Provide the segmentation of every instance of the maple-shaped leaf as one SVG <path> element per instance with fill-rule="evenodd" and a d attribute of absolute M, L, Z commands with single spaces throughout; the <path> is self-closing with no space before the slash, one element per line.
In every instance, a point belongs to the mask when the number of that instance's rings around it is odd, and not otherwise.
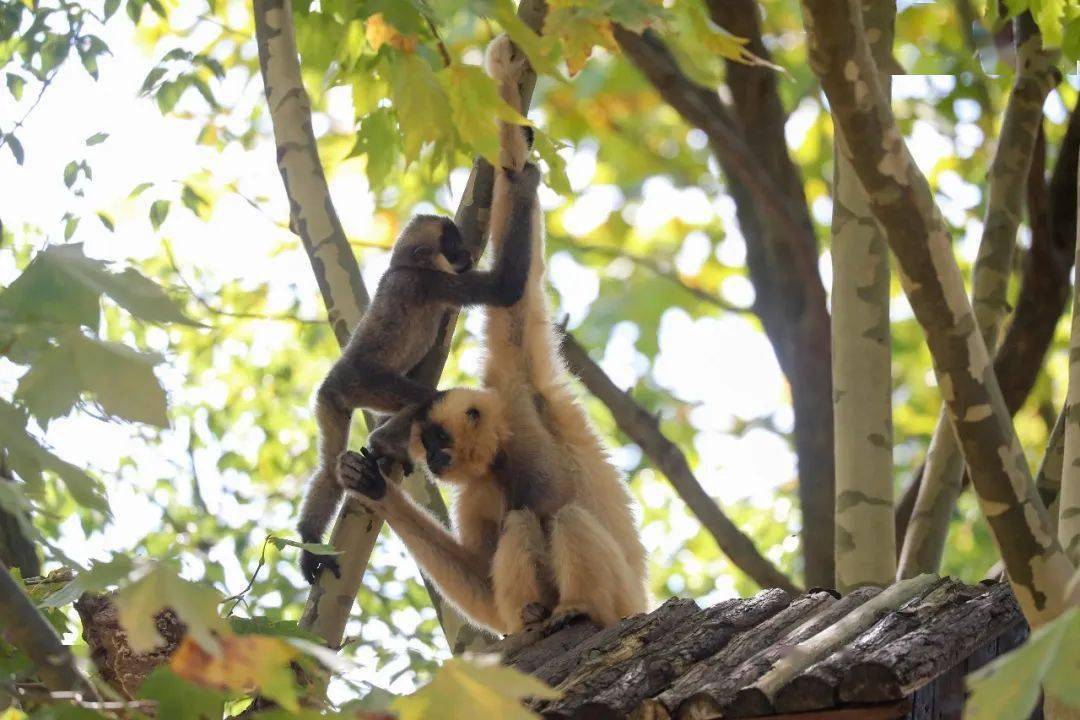
<path fill-rule="evenodd" d="M 499 137 L 495 121 L 500 120 L 516 124 L 532 124 L 501 98 L 494 81 L 477 66 L 454 64 L 440 71 L 438 76 L 449 99 L 452 118 L 460 138 L 472 148 L 474 152 L 494 164 L 498 164 L 499 148 Z"/>

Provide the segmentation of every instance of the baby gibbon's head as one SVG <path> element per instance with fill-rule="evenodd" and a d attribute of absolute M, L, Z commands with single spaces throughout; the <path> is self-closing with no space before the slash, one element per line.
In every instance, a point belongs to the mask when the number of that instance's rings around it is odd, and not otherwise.
<path fill-rule="evenodd" d="M 435 270 L 448 273 L 459 273 L 467 271 L 473 267 L 474 259 L 465 244 L 462 235 L 452 219 L 438 216 L 421 214 L 413 217 L 403 230 L 396 242 L 391 257 L 391 267 L 411 267 Z"/>
<path fill-rule="evenodd" d="M 432 474 L 447 482 L 466 482 L 486 474 L 507 434 L 502 404 L 497 394 L 489 390 L 457 388 L 447 391 L 431 403 L 425 415 L 413 425 L 410 441 L 410 454 L 415 461 L 425 463 Z"/>

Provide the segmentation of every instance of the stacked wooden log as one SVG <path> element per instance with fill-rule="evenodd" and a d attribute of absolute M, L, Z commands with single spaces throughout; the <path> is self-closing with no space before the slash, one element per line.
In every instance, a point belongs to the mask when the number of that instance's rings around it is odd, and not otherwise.
<path fill-rule="evenodd" d="M 998 653 L 997 638 L 1008 637 L 1014 646 L 1025 632 L 1021 612 L 1007 584 L 966 585 L 951 579 L 922 576 L 885 589 L 861 588 L 844 597 L 823 589 L 795 596 L 778 589 L 766 590 L 751 598 L 728 600 L 703 610 L 690 600 L 674 598 L 650 613 L 633 617 L 603 631 L 588 623 L 575 624 L 535 644 L 506 653 L 503 662 L 538 677 L 562 692 L 558 699 L 534 702 L 533 708 L 548 718 L 686 718 L 751 717 L 795 713 L 861 709 L 859 717 L 903 717 L 911 712 L 914 695 L 940 677 L 978 655 L 984 662 Z M 964 689 L 960 683 L 956 702 L 962 703 Z"/>

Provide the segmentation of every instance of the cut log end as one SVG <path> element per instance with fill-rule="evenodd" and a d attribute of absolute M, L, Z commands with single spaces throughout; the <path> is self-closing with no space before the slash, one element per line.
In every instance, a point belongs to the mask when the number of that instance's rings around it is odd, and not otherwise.
<path fill-rule="evenodd" d="M 774 714 L 774 708 L 769 698 L 761 689 L 754 687 L 747 687 L 738 691 L 732 701 L 723 711 L 724 717 L 753 717 Z"/>
<path fill-rule="evenodd" d="M 802 675 L 794 679 L 778 692 L 774 702 L 777 712 L 792 713 L 826 709 L 837 706 L 836 688 L 824 680 L 812 675 Z"/>
<path fill-rule="evenodd" d="M 894 671 L 890 668 L 878 663 L 863 663 L 850 669 L 843 681 L 843 695 L 846 702 L 867 703 L 881 702 L 903 698 L 905 693 Z"/>

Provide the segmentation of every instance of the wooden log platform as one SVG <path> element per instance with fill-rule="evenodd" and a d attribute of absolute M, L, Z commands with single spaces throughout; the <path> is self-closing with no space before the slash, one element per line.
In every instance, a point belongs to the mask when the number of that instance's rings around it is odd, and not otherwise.
<path fill-rule="evenodd" d="M 819 589 L 794 596 L 780 589 L 765 590 L 750 598 L 727 600 L 705 609 L 688 599 L 672 598 L 650 613 L 634 616 L 603 630 L 588 622 L 575 623 L 527 647 L 515 646 L 503 656 L 503 662 L 538 677 L 561 692 L 560 698 L 530 703 L 545 718 L 630 718 L 634 720 L 702 720 L 725 717 L 824 718 L 954 718 L 964 703 L 963 675 L 1023 641 L 1027 629 L 1008 584 L 995 583 L 969 586 L 952 579 L 923 577 L 887 589 L 861 588 L 843 597 L 832 591 Z"/>

